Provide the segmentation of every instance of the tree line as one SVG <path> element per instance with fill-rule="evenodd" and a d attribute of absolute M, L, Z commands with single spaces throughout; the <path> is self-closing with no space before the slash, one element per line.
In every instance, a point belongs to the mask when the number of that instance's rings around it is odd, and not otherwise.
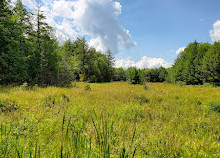
<path fill-rule="evenodd" d="M 215 42 L 214 44 L 204 43 L 200 43 L 196 42 L 191 43 L 179 54 L 172 67 L 166 69 L 162 67 L 154 69 L 147 69 L 139 70 L 136 68 L 130 68 L 124 72 L 128 74 L 126 78 L 132 83 L 151 82 L 164 82 L 180 84 L 189 85 L 197 85 L 208 84 L 220 86 L 220 42 Z M 122 74 L 124 73 L 119 73 Z"/>
<path fill-rule="evenodd" d="M 214 44 L 193 42 L 188 45 L 183 52 L 180 53 L 171 68 L 166 69 L 162 67 L 153 69 L 145 69 L 141 70 L 134 67 L 131 67 L 125 70 L 122 68 L 114 68 L 114 58 L 110 50 L 104 53 L 99 52 L 94 48 L 90 47 L 84 38 L 77 38 L 75 41 L 67 40 L 61 46 L 58 42 L 53 32 L 53 28 L 46 23 L 46 18 L 41 10 L 40 6 L 37 6 L 35 13 L 27 11 L 23 5 L 21 0 L 17 1 L 16 5 L 12 7 L 7 0 L 1 0 L 0 5 L 0 84 L 21 84 L 25 82 L 31 85 L 39 84 L 40 85 L 67 85 L 74 81 L 100 82 L 121 81 L 128 81 L 133 84 L 139 84 L 145 82 L 162 82 L 188 84 L 197 85 L 207 83 L 218 85 L 220 85 L 220 42 L 215 42 Z"/>
<path fill-rule="evenodd" d="M 63 45 L 59 45 L 51 27 L 45 22 L 46 18 L 41 10 L 40 6 L 37 6 L 35 13 L 28 12 L 23 5 L 21 0 L 17 1 L 16 5 L 13 8 L 8 1 L 4 0 L 0 2 L 0 76 L 0 84 L 20 84 L 26 82 L 32 85 L 36 84 L 43 85 L 61 85 L 68 84 L 75 80 L 95 82 L 107 82 L 111 81 L 113 74 L 113 65 L 114 59 L 110 50 L 103 54 L 88 46 L 85 38 L 79 38 L 73 42 L 70 40 L 65 41 Z"/>
<path fill-rule="evenodd" d="M 220 85 L 220 42 L 215 42 L 214 44 L 204 43 L 199 43 L 195 41 L 195 42 L 191 43 L 187 46 L 183 52 L 181 52 L 175 61 L 174 65 L 169 69 L 168 70 L 169 75 L 168 76 L 167 81 L 173 83 L 178 83 L 178 82 L 189 85 L 200 85 L 206 83 L 212 84 L 215 85 Z"/>

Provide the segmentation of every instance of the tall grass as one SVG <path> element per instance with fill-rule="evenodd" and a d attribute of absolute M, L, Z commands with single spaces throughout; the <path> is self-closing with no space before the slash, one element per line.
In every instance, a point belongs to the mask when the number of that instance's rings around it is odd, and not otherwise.
<path fill-rule="evenodd" d="M 146 90 L 140 85 L 131 85 L 124 82 L 96 84 L 90 83 L 91 91 L 85 91 L 85 85 L 78 83 L 76 88 L 58 88 L 54 87 L 42 88 L 38 87 L 37 90 L 26 89 L 28 90 L 3 87 L 0 90 L 0 101 L 2 105 L 10 107 L 11 103 L 16 103 L 16 109 L 10 110 L 1 110 L 0 115 L 0 157 L 38 158 L 41 157 L 71 157 L 87 158 L 98 157 L 102 158 L 119 157 L 124 158 L 129 157 L 220 157 L 220 116 L 217 109 L 220 101 L 219 87 L 184 86 L 156 83 L 148 83 L 148 89 Z"/>

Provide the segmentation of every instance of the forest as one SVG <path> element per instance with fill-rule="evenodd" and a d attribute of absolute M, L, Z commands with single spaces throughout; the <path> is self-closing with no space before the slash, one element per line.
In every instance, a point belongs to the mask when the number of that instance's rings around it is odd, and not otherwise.
<path fill-rule="evenodd" d="M 37 84 L 43 86 L 49 85 L 64 86 L 71 84 L 74 81 L 100 82 L 121 81 L 129 81 L 130 83 L 137 84 L 145 82 L 164 82 L 190 85 L 207 84 L 219 85 L 220 81 L 220 42 L 215 42 L 214 44 L 193 42 L 188 45 L 183 52 L 180 53 L 171 68 L 166 69 L 162 67 L 153 69 L 146 69 L 140 70 L 134 67 L 129 68 L 125 70 L 122 68 L 114 68 L 114 58 L 110 49 L 105 53 L 96 51 L 96 49 L 89 46 L 84 37 L 79 38 L 74 41 L 70 39 L 65 41 L 61 44 L 54 34 L 53 28 L 46 23 L 46 18 L 41 10 L 40 6 L 38 6 L 35 14 L 28 11 L 25 8 L 21 0 L 18 0 L 14 7 L 9 4 L 6 0 L 1 1 L 0 28 L 0 36 L 1 40 L 0 47 L 0 80 L 1 84 L 19 84 L 28 83 L 29 85 L 33 85 Z"/>
<path fill-rule="evenodd" d="M 105 54 L 98 52 L 93 48 L 90 48 L 86 42 L 85 38 L 80 38 L 73 42 L 70 40 L 65 41 L 61 46 L 58 42 L 51 27 L 45 22 L 46 17 L 43 14 L 38 5 L 36 14 L 27 11 L 20 0 L 17 2 L 15 7 L 10 6 L 6 1 L 1 1 L 1 25 L 0 23 L 1 30 L 0 34 L 1 40 L 0 53 L 0 80 L 2 84 L 20 84 L 26 82 L 32 85 L 38 84 L 41 85 L 63 85 L 75 80 L 98 82 L 108 82 L 111 80 L 113 69 L 113 58 L 109 49 Z"/>

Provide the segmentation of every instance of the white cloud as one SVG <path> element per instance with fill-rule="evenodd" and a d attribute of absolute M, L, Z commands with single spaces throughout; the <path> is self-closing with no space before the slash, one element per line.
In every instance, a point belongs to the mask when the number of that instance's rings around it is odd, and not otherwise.
<path fill-rule="evenodd" d="M 177 55 L 184 51 L 184 49 L 187 47 L 182 47 L 180 48 L 176 51 L 176 53 Z"/>
<path fill-rule="evenodd" d="M 209 35 L 210 33 L 210 37 L 213 42 L 218 41 L 220 41 L 220 21 L 219 20 L 217 21 L 213 24 L 213 30 L 210 30 Z"/>
<path fill-rule="evenodd" d="M 100 50 L 104 50 L 111 49 L 113 53 L 117 53 L 119 48 L 120 47 L 129 48 L 133 46 L 135 46 L 135 44 L 131 39 L 131 37 L 128 30 L 127 30 L 121 26 L 117 18 L 118 16 L 121 12 L 121 6 L 119 2 L 114 2 L 111 0 L 77 0 L 79 1 L 75 1 L 74 8 L 74 22 L 78 29 L 79 28 L 83 33 L 83 34 L 91 36 L 93 39 L 97 39 L 95 45 L 91 45 L 93 46 L 94 46 L 98 45 Z M 90 44 L 94 43 L 95 42 L 91 41 Z M 98 41 L 101 44 L 97 44 Z"/>
<path fill-rule="evenodd" d="M 124 48 L 128 49 L 136 45 L 136 43 L 132 41 L 129 31 L 124 28 L 118 21 L 118 17 L 121 13 L 122 5 L 118 2 L 111 0 L 57 0 L 56 1 L 50 0 L 41 0 L 41 7 L 44 13 L 47 18 L 47 22 L 55 29 L 56 34 L 60 40 L 64 40 L 68 38 L 74 40 L 78 37 L 86 36 L 90 37 L 91 41 L 89 41 L 90 46 L 94 47 L 98 50 L 103 52 L 109 49 L 115 54 L 118 53 L 119 48 Z M 36 8 L 36 0 L 22 0 L 23 4 L 29 8 L 33 10 Z"/>
<path fill-rule="evenodd" d="M 95 48 L 96 48 L 97 51 L 105 52 L 106 50 L 105 51 L 106 48 L 102 41 L 101 37 L 96 37 L 98 38 L 91 39 L 89 43 L 89 45 Z"/>
<path fill-rule="evenodd" d="M 170 67 L 173 65 L 164 59 L 160 58 L 154 58 L 143 56 L 140 61 L 136 62 L 133 61 L 129 59 L 123 60 L 124 59 L 120 60 L 116 60 L 115 65 L 115 67 L 120 68 L 118 67 L 122 67 L 126 69 L 130 67 L 136 67 L 140 69 L 149 68 L 157 68 L 161 66 L 165 67 L 166 68 Z"/>
<path fill-rule="evenodd" d="M 69 19 L 73 18 L 74 14 L 74 12 L 73 8 L 75 3 L 73 1 L 69 1 L 61 0 L 59 1 L 54 1 L 54 3 L 52 5 L 52 11 L 54 16 L 59 16 L 65 18 L 71 18 Z"/>
<path fill-rule="evenodd" d="M 73 29 L 72 25 L 73 25 L 71 21 L 67 20 L 62 20 L 64 21 L 60 24 L 57 24 L 56 22 L 56 27 L 55 25 L 56 31 L 57 31 L 65 37 L 65 38 L 64 40 L 69 38 L 72 39 L 76 39 L 77 35 L 78 36 L 80 35 Z"/>

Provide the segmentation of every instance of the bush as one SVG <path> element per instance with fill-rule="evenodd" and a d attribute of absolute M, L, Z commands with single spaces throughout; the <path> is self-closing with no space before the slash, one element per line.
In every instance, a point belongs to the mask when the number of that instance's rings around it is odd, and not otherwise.
<path fill-rule="evenodd" d="M 35 85 L 30 88 L 34 91 L 36 91 L 38 87 L 38 86 L 36 83 Z"/>
<path fill-rule="evenodd" d="M 15 110 L 17 110 L 17 102 L 12 100 L 3 100 L 5 101 L 0 101 L 0 111 L 3 112 L 11 112 Z"/>
<path fill-rule="evenodd" d="M 99 80 L 98 79 L 95 75 L 93 75 L 89 78 L 89 82 L 91 83 L 95 83 Z"/>
<path fill-rule="evenodd" d="M 61 87 L 65 88 L 69 88 L 78 87 L 78 85 L 74 82 L 70 82 L 72 83 L 62 84 Z"/>
<path fill-rule="evenodd" d="M 214 111 L 220 113 L 220 102 L 211 102 L 210 104 L 209 102 L 209 107 L 211 111 Z"/>
<path fill-rule="evenodd" d="M 85 88 L 86 91 L 91 90 L 91 88 L 89 84 L 87 84 L 86 83 Z"/>
<path fill-rule="evenodd" d="M 144 90 L 148 90 L 149 87 L 148 87 L 147 83 L 145 83 L 143 84 Z"/>
<path fill-rule="evenodd" d="M 26 82 L 24 83 L 19 87 L 23 90 L 28 90 L 29 88 L 28 83 Z"/>
<path fill-rule="evenodd" d="M 50 96 L 52 95 L 45 97 L 44 103 L 43 103 L 45 107 L 53 108 L 55 106 L 56 102 L 56 97 L 54 96 Z"/>
<path fill-rule="evenodd" d="M 79 74 L 80 81 L 82 82 L 86 81 L 86 75 L 84 74 Z"/>
<path fill-rule="evenodd" d="M 70 86 L 71 88 L 78 87 L 77 83 L 73 82 L 71 82 Z"/>
<path fill-rule="evenodd" d="M 203 85 L 203 86 L 208 87 L 217 87 L 215 84 L 211 83 L 204 82 Z"/>
<path fill-rule="evenodd" d="M 138 96 L 134 98 L 136 99 L 136 101 L 141 105 L 145 103 L 148 103 L 149 101 L 149 99 L 144 96 Z"/>
<path fill-rule="evenodd" d="M 64 94 L 63 93 L 61 97 L 65 103 L 70 102 L 70 101 L 69 97 Z"/>
<path fill-rule="evenodd" d="M 180 86 L 186 85 L 186 83 L 182 81 L 179 81 L 175 83 Z"/>

